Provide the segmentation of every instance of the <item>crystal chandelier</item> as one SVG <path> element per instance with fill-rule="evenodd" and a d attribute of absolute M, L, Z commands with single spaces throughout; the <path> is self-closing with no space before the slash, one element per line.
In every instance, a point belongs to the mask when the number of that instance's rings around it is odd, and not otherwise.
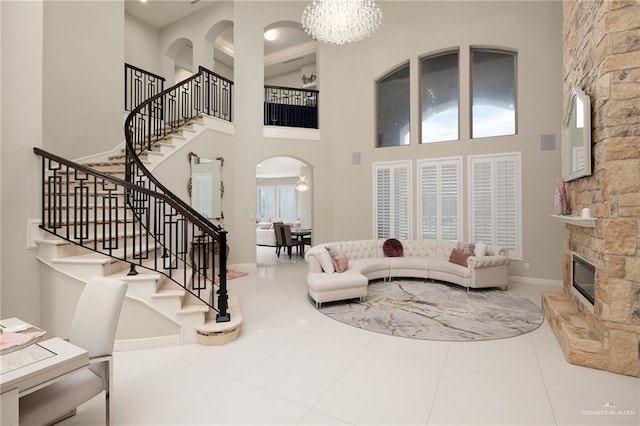
<path fill-rule="evenodd" d="M 304 10 L 301 21 L 304 31 L 317 40 L 340 45 L 358 41 L 368 37 L 379 28 L 382 22 L 382 12 L 373 0 L 313 0 Z"/>

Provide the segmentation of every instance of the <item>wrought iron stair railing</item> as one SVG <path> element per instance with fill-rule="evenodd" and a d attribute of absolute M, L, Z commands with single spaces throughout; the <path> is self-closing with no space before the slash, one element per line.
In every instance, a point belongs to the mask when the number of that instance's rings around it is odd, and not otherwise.
<path fill-rule="evenodd" d="M 226 271 L 227 232 L 221 227 L 213 224 L 165 187 L 145 166 L 139 155 L 153 149 L 154 143 L 166 137 L 196 117 L 205 114 L 232 121 L 232 95 L 233 83 L 200 66 L 198 73 L 150 98 L 138 106 L 130 113 L 125 122 L 126 156 L 125 180 L 139 188 L 144 188 L 150 193 L 163 195 L 162 199 L 172 199 L 172 204 L 157 202 L 140 193 L 133 192 L 127 197 L 128 203 L 137 219 L 162 245 L 164 250 L 170 249 L 162 255 L 176 258 L 176 265 L 194 263 L 190 266 L 198 272 L 193 274 L 195 288 L 211 289 L 215 275 L 215 262 L 211 260 L 211 252 L 216 252 L 219 269 L 216 297 L 217 305 L 208 304 L 218 312 L 216 317 L 218 322 L 230 321 L 227 302 Z M 200 261 L 195 265 L 196 257 Z"/>
<path fill-rule="evenodd" d="M 146 100 L 164 90 L 165 78 L 135 66 L 125 63 L 124 76 L 124 85 L 125 89 L 124 93 L 125 111 L 131 111 L 137 106 Z"/>
<path fill-rule="evenodd" d="M 199 72 L 186 80 L 149 98 L 134 108 L 125 121 L 126 152 L 125 181 L 36 148 L 33 152 L 42 157 L 42 229 L 64 240 L 129 264 L 134 275 L 136 266 L 156 271 L 164 275 L 215 311 L 217 323 L 230 321 L 226 281 L 227 233 L 222 227 L 213 224 L 165 187 L 148 171 L 139 157 L 145 151 L 153 149 L 154 143 L 166 137 L 197 116 L 205 114 L 231 121 L 233 83 L 200 66 Z"/>
<path fill-rule="evenodd" d="M 183 288 L 196 298 L 216 311 L 217 322 L 229 321 L 226 286 L 226 232 L 201 218 L 195 216 L 179 199 L 114 177 L 62 158 L 35 147 L 33 152 L 42 157 L 43 184 L 41 189 L 42 211 L 42 229 L 66 241 L 132 265 L 159 272 Z M 214 284 L 215 276 L 219 276 L 219 285 Z M 217 261 L 212 257 L 215 250 L 218 255 Z"/>

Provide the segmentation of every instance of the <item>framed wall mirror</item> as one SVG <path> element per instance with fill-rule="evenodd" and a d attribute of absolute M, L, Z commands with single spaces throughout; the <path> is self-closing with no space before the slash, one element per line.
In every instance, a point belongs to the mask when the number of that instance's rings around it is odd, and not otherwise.
<path fill-rule="evenodd" d="M 563 126 L 562 144 L 563 148 L 562 156 L 563 170 L 563 175 L 566 181 L 570 181 L 582 177 L 591 175 L 591 106 L 589 96 L 579 89 L 574 87 L 570 90 L 568 107 L 566 111 Z"/>
<path fill-rule="evenodd" d="M 221 220 L 224 218 L 222 210 L 222 199 L 224 191 L 224 187 L 221 174 L 225 158 L 219 157 L 215 159 L 206 158 L 202 158 L 192 152 L 189 155 L 190 168 L 189 193 L 192 207 L 199 213 L 209 219 Z"/>

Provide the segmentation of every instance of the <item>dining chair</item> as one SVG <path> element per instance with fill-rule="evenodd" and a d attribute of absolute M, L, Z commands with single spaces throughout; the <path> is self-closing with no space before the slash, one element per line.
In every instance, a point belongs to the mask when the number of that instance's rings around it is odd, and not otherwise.
<path fill-rule="evenodd" d="M 69 338 L 69 342 L 89 351 L 89 367 L 80 370 L 61 380 L 20 398 L 19 403 L 19 422 L 21 426 L 49 425 L 63 420 L 76 414 L 76 407 L 105 391 L 105 417 L 106 425 L 110 425 L 110 396 L 112 388 L 112 355 L 117 325 L 127 288 L 127 283 L 115 279 L 100 277 L 90 277 L 80 296 L 74 314 Z"/>
<path fill-rule="evenodd" d="M 279 227 L 279 231 L 281 240 L 280 247 L 287 247 L 287 251 L 290 259 L 292 256 L 292 248 L 296 246 L 296 252 L 299 253 L 299 243 L 297 239 L 293 240 L 291 233 L 291 226 L 286 224 L 281 224 Z M 279 258 L 279 252 L 278 255 Z"/>
<path fill-rule="evenodd" d="M 280 230 L 280 226 L 283 225 L 283 222 L 273 222 L 273 227 L 276 238 L 276 253 L 278 257 L 279 257 L 281 249 L 281 245 L 282 239 Z"/>

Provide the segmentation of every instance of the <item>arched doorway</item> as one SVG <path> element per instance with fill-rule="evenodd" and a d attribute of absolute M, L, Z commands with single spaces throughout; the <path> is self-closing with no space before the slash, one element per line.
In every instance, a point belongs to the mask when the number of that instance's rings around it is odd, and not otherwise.
<path fill-rule="evenodd" d="M 259 263 L 272 263 L 276 258 L 277 239 L 273 223 L 278 222 L 289 225 L 294 234 L 308 234 L 295 236 L 301 240 L 302 246 L 295 251 L 298 256 L 297 260 L 301 260 L 304 249 L 304 242 L 310 244 L 312 240 L 313 216 L 313 193 L 312 166 L 299 159 L 288 156 L 274 156 L 259 163 L 256 168 L 256 256 Z M 289 259 L 286 255 L 280 259 Z"/>

